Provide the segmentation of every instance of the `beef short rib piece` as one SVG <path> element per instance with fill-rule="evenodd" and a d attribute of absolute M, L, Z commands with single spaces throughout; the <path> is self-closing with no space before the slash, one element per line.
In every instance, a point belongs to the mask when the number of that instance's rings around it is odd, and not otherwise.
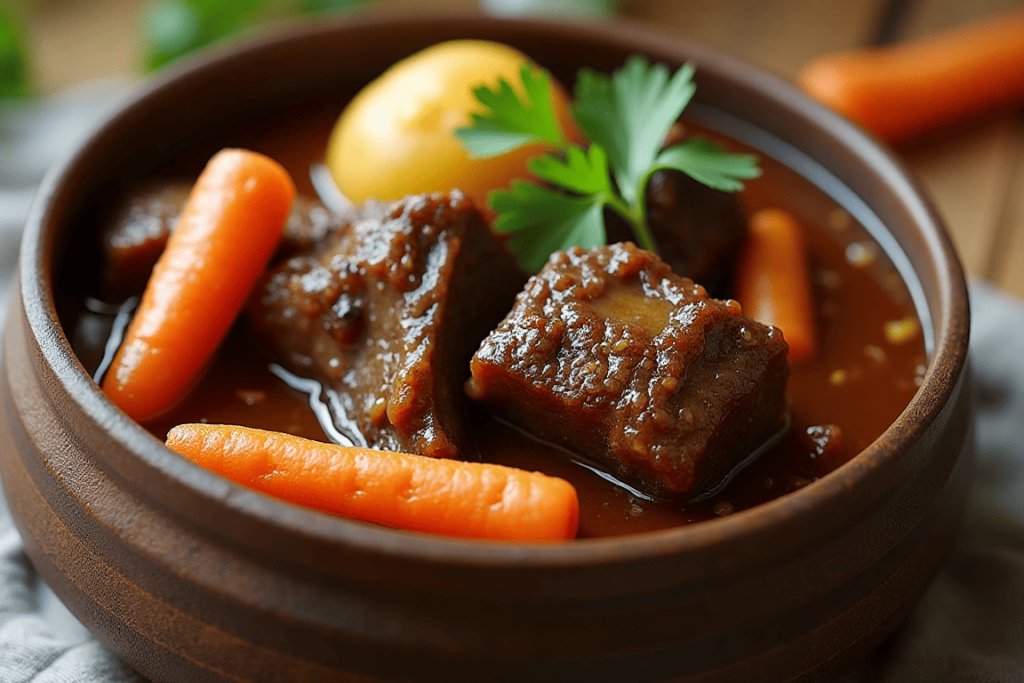
<path fill-rule="evenodd" d="M 465 433 L 467 406 L 463 389 L 472 352 L 508 310 L 525 279 L 514 258 L 493 235 L 473 203 L 457 192 L 415 196 L 372 210 L 328 236 L 323 244 L 310 253 L 289 259 L 272 271 L 250 301 L 249 317 L 290 369 L 301 375 L 318 379 L 332 392 L 337 427 L 370 447 L 445 457 L 467 456 L 475 452 Z"/>
<path fill-rule="evenodd" d="M 659 253 L 676 273 L 688 277 L 714 292 L 719 292 L 731 275 L 736 256 L 747 233 L 746 215 L 736 193 L 723 192 L 709 187 L 678 171 L 660 171 L 652 175 L 647 187 L 648 220 Z"/>
<path fill-rule="evenodd" d="M 116 206 L 101 231 L 101 242 L 104 258 L 104 296 L 114 301 L 143 291 L 153 268 L 162 253 L 170 235 L 173 231 L 189 197 L 193 183 L 185 180 L 163 180 L 148 184 L 129 194 Z M 308 250 L 321 241 L 329 233 L 337 229 L 340 219 L 317 200 L 297 195 L 290 211 L 277 252 L 277 258 Z"/>
<path fill-rule="evenodd" d="M 161 181 L 146 186 L 126 196 L 115 209 L 101 231 L 101 240 L 104 258 L 103 280 L 105 297 L 117 300 L 142 291 L 174 228 L 188 199 L 192 184 L 184 181 Z"/>
<path fill-rule="evenodd" d="M 656 255 L 627 243 L 558 253 L 529 281 L 506 318 L 484 341 L 473 358 L 467 393 L 499 416 L 531 434 L 567 449 L 653 497 L 690 499 L 715 488 L 743 460 L 784 425 L 786 409 L 784 390 L 788 375 L 787 346 L 779 330 L 743 317 L 737 302 L 713 300 L 699 284 L 673 273 Z"/>

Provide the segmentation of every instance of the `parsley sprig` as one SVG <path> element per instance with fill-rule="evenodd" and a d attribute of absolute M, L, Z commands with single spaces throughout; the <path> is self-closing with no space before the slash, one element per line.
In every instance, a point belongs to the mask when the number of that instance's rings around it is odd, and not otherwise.
<path fill-rule="evenodd" d="M 585 69 L 578 73 L 571 112 L 578 127 L 591 141 L 585 149 L 564 138 L 551 97 L 551 74 L 525 63 L 519 73 L 526 97 L 523 101 L 503 78 L 495 90 L 482 85 L 472 91 L 486 111 L 471 116 L 471 124 L 456 133 L 473 158 L 495 156 L 534 142 L 548 143 L 557 151 L 531 159 L 528 169 L 551 187 L 516 179 L 510 189 L 491 193 L 490 206 L 497 214 L 493 229 L 511 235 L 509 245 L 519 256 L 521 265 L 532 273 L 540 269 L 553 251 L 575 246 L 588 248 L 606 243 L 604 210 L 607 206 L 630 224 L 641 247 L 657 249 L 646 217 L 645 192 L 650 177 L 659 170 L 676 169 L 715 189 L 730 192 L 742 189 L 742 181 L 760 175 L 755 155 L 729 153 L 707 140 L 696 137 L 662 150 L 664 137 L 694 95 L 693 66 L 688 63 L 671 75 L 664 64 L 650 64 L 642 56 L 633 56 L 610 76 Z"/>

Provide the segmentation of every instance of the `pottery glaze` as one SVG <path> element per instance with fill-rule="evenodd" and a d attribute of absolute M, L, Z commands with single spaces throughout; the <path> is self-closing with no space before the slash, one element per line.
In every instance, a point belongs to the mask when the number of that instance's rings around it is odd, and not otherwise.
<path fill-rule="evenodd" d="M 953 248 L 934 211 L 892 155 L 779 79 L 717 52 L 627 26 L 583 26 L 546 22 L 419 18 L 362 20 L 312 27 L 209 55 L 160 77 L 115 114 L 43 182 L 28 223 L 4 335 L 0 376 L 0 476 L 30 560 L 64 603 L 107 647 L 154 681 L 731 681 L 822 680 L 849 667 L 892 632 L 930 580 L 950 547 L 966 496 L 972 459 L 972 408 L 966 363 L 969 323 L 966 284 Z M 148 172 L 155 160 L 215 139 L 217 132 L 256 113 L 357 89 L 397 59 L 438 41 L 469 37 L 503 41 L 528 53 L 558 76 L 584 65 L 610 70 L 635 51 L 675 67 L 690 59 L 699 64 L 697 103 L 725 120 L 735 120 L 820 165 L 876 216 L 906 258 L 920 289 L 922 320 L 933 343 L 924 382 L 906 410 L 877 441 L 838 471 L 778 500 L 710 522 L 637 536 L 548 545 L 500 544 L 457 540 L 384 529 L 298 508 L 243 489 L 183 460 L 108 402 L 74 355 L 58 314 L 59 297 L 92 266 L 73 259 L 90 239 L 80 228 L 127 180 Z"/>

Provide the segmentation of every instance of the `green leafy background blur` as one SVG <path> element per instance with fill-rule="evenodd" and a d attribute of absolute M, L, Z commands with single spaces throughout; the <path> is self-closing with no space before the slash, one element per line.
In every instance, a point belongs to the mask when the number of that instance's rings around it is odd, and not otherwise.
<path fill-rule="evenodd" d="M 0 0 L 0 98 L 19 97 L 28 94 L 28 72 L 25 54 L 25 44 L 22 26 L 21 8 L 9 0 Z"/>
<path fill-rule="evenodd" d="M 144 47 L 145 63 L 141 65 L 145 70 L 156 69 L 192 51 L 265 22 L 289 18 L 355 11 L 371 0 L 148 0 L 143 8 L 140 30 Z M 0 0 L 0 98 L 27 97 L 36 91 L 30 80 L 30 62 L 33 56 L 28 53 L 25 29 L 27 14 L 33 10 L 33 0 Z"/>

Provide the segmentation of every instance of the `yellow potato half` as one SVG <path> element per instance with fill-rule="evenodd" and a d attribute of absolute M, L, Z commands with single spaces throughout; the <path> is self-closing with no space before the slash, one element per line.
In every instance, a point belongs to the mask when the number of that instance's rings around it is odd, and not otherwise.
<path fill-rule="evenodd" d="M 530 144 L 496 157 L 471 160 L 454 131 L 470 123 L 470 114 L 485 111 L 471 91 L 480 84 L 495 88 L 500 77 L 508 81 L 522 99 L 524 95 L 519 71 L 528 58 L 508 45 L 478 40 L 459 40 L 435 45 L 398 62 L 361 91 L 345 108 L 332 134 L 327 153 L 327 165 L 341 192 L 356 203 L 369 198 L 391 200 L 418 193 L 461 189 L 481 207 L 486 206 L 486 196 L 491 190 L 508 186 L 512 179 L 530 177 L 526 161 L 550 149 L 546 144 Z M 568 100 L 562 88 L 553 83 L 552 100 L 567 138 L 580 139 L 568 111 Z"/>

